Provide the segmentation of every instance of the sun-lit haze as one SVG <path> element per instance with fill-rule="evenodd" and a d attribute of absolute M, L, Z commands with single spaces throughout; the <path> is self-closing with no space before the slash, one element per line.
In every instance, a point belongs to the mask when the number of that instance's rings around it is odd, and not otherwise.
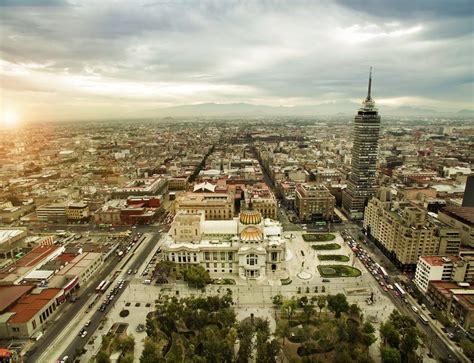
<path fill-rule="evenodd" d="M 26 120 L 53 120 L 90 118 L 166 116 L 166 107 L 204 103 L 248 103 L 253 105 L 282 106 L 330 105 L 323 112 L 352 112 L 363 99 L 369 65 L 374 67 L 374 92 L 380 107 L 386 107 L 396 113 L 398 107 L 422 108 L 435 112 L 456 112 L 472 108 L 474 96 L 472 76 L 474 72 L 473 11 L 472 1 L 417 1 L 415 5 L 407 1 L 388 1 L 373 7 L 374 1 L 281 1 L 277 2 L 137 1 L 113 1 L 0 0 L 0 79 L 2 104 L 16 104 L 17 110 L 3 118 L 3 124 L 12 124 L 16 112 Z"/>

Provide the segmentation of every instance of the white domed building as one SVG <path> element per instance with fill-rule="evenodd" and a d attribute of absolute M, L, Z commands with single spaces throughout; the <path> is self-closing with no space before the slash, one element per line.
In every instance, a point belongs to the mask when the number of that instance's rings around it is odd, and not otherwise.
<path fill-rule="evenodd" d="M 213 276 L 224 274 L 237 274 L 243 279 L 261 279 L 268 275 L 281 276 L 285 269 L 286 249 L 286 243 L 282 236 L 282 228 L 280 222 L 269 219 L 263 219 L 259 211 L 254 210 L 250 205 L 250 209 L 242 211 L 238 217 L 231 220 L 205 220 L 203 211 L 181 211 L 176 214 L 163 246 L 163 259 L 175 262 L 180 268 L 195 264 L 201 265 Z"/>

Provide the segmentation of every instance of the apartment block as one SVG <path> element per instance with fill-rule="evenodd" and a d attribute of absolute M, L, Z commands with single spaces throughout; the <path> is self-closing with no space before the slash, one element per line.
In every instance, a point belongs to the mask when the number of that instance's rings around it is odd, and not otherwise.
<path fill-rule="evenodd" d="M 433 217 L 425 210 L 402 202 L 390 201 L 374 197 L 368 204 L 365 210 L 363 226 L 367 234 L 390 259 L 402 270 L 415 270 L 419 257 L 429 255 L 458 255 L 461 241 L 461 234 L 459 230 L 451 227 Z"/>

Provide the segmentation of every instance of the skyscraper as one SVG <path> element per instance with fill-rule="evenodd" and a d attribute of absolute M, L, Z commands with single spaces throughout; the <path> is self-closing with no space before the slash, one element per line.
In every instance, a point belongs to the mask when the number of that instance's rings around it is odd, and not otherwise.
<path fill-rule="evenodd" d="M 342 202 L 343 211 L 352 219 L 362 219 L 365 206 L 370 198 L 375 195 L 375 187 L 376 167 L 378 152 L 378 146 L 380 126 L 380 117 L 377 109 L 371 95 L 371 80 L 372 67 L 370 71 L 367 98 L 362 102 L 363 107 L 359 109 L 354 121 L 352 159 L 352 164 L 351 173 L 348 179 L 347 188 L 343 191 Z"/>

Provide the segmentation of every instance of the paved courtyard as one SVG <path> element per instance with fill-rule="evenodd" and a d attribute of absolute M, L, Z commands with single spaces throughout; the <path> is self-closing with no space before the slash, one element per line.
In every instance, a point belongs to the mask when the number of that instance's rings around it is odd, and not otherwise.
<path fill-rule="evenodd" d="M 143 349 L 143 343 L 146 333 L 136 331 L 137 324 L 145 324 L 147 314 L 153 310 L 155 300 L 163 295 L 183 297 L 218 294 L 223 295 L 230 289 L 234 297 L 237 319 L 242 320 L 253 315 L 269 320 L 270 326 L 273 332 L 276 325 L 272 301 L 272 297 L 280 293 L 286 298 L 315 295 L 315 286 L 320 294 L 335 294 L 341 292 L 346 294 L 350 303 L 358 303 L 363 310 L 366 317 L 370 317 L 376 327 L 381 321 L 385 320 L 395 307 L 379 287 L 376 281 L 355 256 L 339 234 L 335 232 L 336 240 L 316 243 L 338 243 L 342 247 L 338 250 L 322 251 L 316 251 L 311 248 L 312 243 L 305 242 L 302 237 L 302 232 L 286 232 L 288 253 L 286 264 L 286 270 L 279 273 L 273 273 L 265 278 L 257 281 L 239 279 L 238 275 L 217 275 L 221 277 L 233 278 L 237 285 L 210 285 L 203 291 L 189 287 L 181 281 L 173 284 L 161 285 L 144 285 L 141 273 L 145 268 L 147 263 L 153 256 L 149 257 L 132 279 L 120 298 L 114 304 L 100 333 L 96 334 L 96 338 L 81 361 L 86 362 L 99 348 L 101 339 L 100 334 L 105 334 L 114 323 L 120 322 L 129 323 L 127 333 L 135 337 L 135 357 L 139 357 Z M 342 262 L 328 261 L 319 261 L 316 254 L 342 254 L 349 257 L 349 262 L 341 263 L 356 267 L 362 271 L 361 276 L 353 278 L 332 278 L 330 283 L 323 283 L 317 268 L 318 264 L 337 264 Z M 373 293 L 376 303 L 369 306 L 364 300 Z M 292 281 L 290 285 L 282 285 L 280 279 L 289 276 Z M 129 310 L 130 314 L 125 318 L 120 318 L 119 313 L 124 309 Z M 379 350 L 374 348 L 373 355 L 377 356 Z M 323 285 L 326 290 L 322 292 Z"/>

